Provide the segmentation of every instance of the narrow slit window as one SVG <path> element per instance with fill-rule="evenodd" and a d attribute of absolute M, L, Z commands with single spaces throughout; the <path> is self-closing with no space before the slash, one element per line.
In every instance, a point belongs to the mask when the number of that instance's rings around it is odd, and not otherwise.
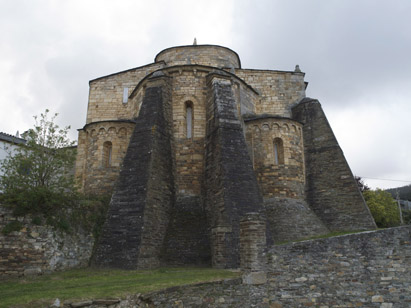
<path fill-rule="evenodd" d="M 274 159 L 274 165 L 279 165 L 284 164 L 284 155 L 283 142 L 281 138 L 275 138 L 273 143 Z"/>
<path fill-rule="evenodd" d="M 191 102 L 187 102 L 186 105 L 186 137 L 189 138 L 187 139 L 192 138 L 193 132 L 193 107 Z"/>
<path fill-rule="evenodd" d="M 109 141 L 105 141 L 103 145 L 103 157 L 102 162 L 103 160 L 103 166 L 106 167 L 110 167 L 112 164 L 112 143 Z"/>
<path fill-rule="evenodd" d="M 274 164 L 277 165 L 279 164 L 278 149 L 278 144 L 276 143 L 274 143 Z"/>
<path fill-rule="evenodd" d="M 128 87 L 124 87 L 123 90 L 123 104 L 126 104 L 128 101 L 128 92 L 129 88 Z"/>

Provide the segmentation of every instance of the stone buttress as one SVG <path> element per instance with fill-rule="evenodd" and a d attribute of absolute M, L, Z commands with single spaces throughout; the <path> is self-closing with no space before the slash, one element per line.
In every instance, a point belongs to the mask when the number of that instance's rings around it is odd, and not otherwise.
<path fill-rule="evenodd" d="M 139 116 L 125 157 L 118 181 L 112 197 L 106 221 L 103 227 L 102 234 L 97 247 L 92 264 L 96 266 L 123 268 L 148 268 L 158 266 L 160 262 L 160 253 L 163 243 L 173 200 L 173 179 L 170 126 L 170 94 L 167 77 L 161 76 L 152 78 L 148 82 Z"/>
<path fill-rule="evenodd" d="M 211 232 L 212 266 L 217 267 L 230 268 L 239 266 L 239 226 L 241 218 L 248 212 L 262 212 L 262 198 L 247 149 L 242 126 L 237 111 L 237 104 L 234 98 L 230 79 L 218 74 L 209 74 L 208 81 L 207 122 L 205 170 L 205 201 Z"/>
<path fill-rule="evenodd" d="M 297 105 L 292 110 L 293 114 L 293 118 L 303 123 L 303 130 L 306 173 L 306 199 L 311 208 L 326 226 L 330 231 L 364 230 L 375 229 L 376 225 L 364 200 L 342 151 L 333 133 L 319 102 L 313 99 L 305 98 Z"/>

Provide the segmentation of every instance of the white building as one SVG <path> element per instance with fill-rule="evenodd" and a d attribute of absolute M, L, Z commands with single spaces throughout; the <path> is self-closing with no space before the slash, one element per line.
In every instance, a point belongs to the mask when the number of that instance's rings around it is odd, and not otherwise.
<path fill-rule="evenodd" d="M 14 152 L 16 148 L 26 143 L 26 140 L 17 136 L 10 135 L 2 132 L 0 132 L 0 162 L 4 160 L 9 154 Z M 0 176 L 3 175 L 3 171 L 1 167 L 0 168 Z"/>

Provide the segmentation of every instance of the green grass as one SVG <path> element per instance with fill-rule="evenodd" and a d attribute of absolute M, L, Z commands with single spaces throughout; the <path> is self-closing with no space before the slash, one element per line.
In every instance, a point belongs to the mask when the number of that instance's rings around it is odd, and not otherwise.
<path fill-rule="evenodd" d="M 162 268 L 162 269 L 138 271 L 85 269 L 73 270 L 41 276 L 0 281 L 0 307 L 42 307 L 47 306 L 53 303 L 54 299 L 58 298 L 62 301 L 67 300 L 76 300 L 106 298 L 121 298 L 128 294 L 139 293 L 145 293 L 173 286 L 237 277 L 239 273 L 226 270 L 220 270 L 208 268 Z"/>

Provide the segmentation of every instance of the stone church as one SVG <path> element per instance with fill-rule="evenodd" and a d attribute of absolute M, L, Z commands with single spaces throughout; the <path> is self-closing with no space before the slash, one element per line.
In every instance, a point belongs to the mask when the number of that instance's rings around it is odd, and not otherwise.
<path fill-rule="evenodd" d="M 308 84 L 298 66 L 292 71 L 284 71 L 242 68 L 238 53 L 220 45 L 195 45 L 168 48 L 157 54 L 153 63 L 91 80 L 86 124 L 79 132 L 76 176 L 83 192 L 94 194 L 112 194 L 108 215 L 92 263 L 97 266 L 127 268 L 147 268 L 163 265 L 210 265 L 221 268 L 235 268 L 239 266 L 240 220 L 249 213 L 257 213 L 264 218 L 267 245 L 310 237 L 336 231 L 368 230 L 376 227 L 319 102 L 304 95 Z"/>

